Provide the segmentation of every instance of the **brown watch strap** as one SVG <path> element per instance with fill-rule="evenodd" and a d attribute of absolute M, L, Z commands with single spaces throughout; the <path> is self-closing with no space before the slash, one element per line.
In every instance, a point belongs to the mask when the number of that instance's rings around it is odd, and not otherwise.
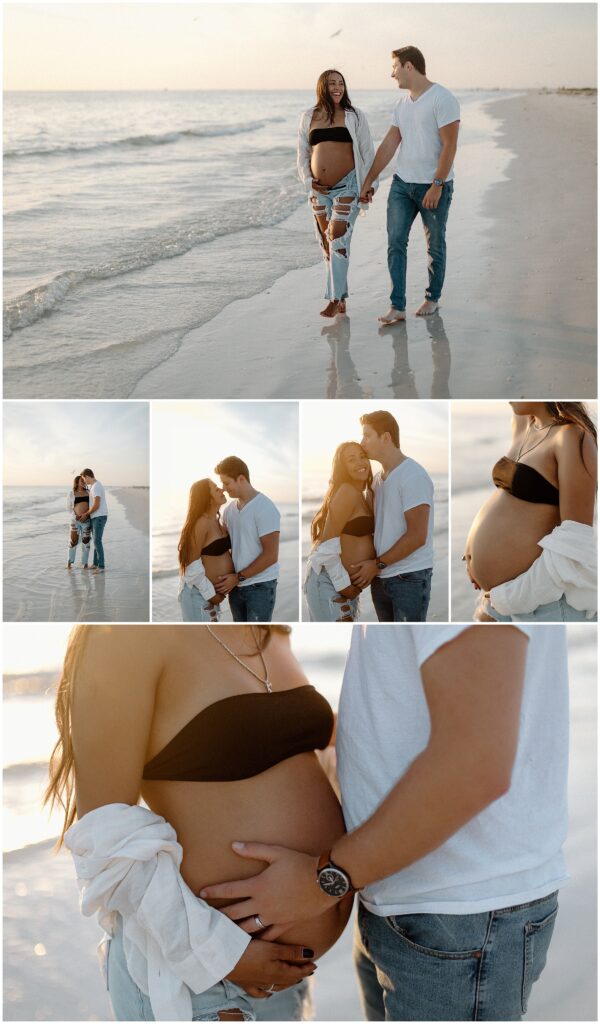
<path fill-rule="evenodd" d="M 331 849 L 322 854 L 319 858 L 317 866 L 317 874 L 328 864 L 331 858 Z"/>

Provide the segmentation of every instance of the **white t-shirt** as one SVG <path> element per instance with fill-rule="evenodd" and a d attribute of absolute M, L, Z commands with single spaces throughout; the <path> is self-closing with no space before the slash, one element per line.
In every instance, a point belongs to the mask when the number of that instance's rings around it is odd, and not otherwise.
<path fill-rule="evenodd" d="M 517 753 L 509 791 L 478 814 L 437 849 L 396 874 L 365 888 L 360 896 L 368 909 L 379 916 L 419 913 L 470 914 L 512 906 L 549 894 L 567 879 L 562 849 L 567 831 L 567 787 L 569 722 L 566 634 L 563 626 L 518 626 L 529 638 Z M 415 759 L 428 745 L 430 722 L 420 671 L 421 666 L 437 649 L 460 635 L 466 629 L 498 627 L 475 625 L 354 626 L 345 672 L 337 727 L 337 769 L 347 830 L 351 831 L 369 818 Z"/>
<path fill-rule="evenodd" d="M 394 172 L 407 183 L 431 183 L 434 179 L 442 146 L 439 129 L 460 119 L 460 106 L 455 96 L 441 85 L 435 83 L 414 102 L 408 93 L 395 104 L 391 123 L 399 129 L 402 139 L 396 158 Z M 445 180 L 452 180 L 455 174 L 452 167 Z"/>
<path fill-rule="evenodd" d="M 226 525 L 232 541 L 232 558 L 236 571 L 241 571 L 252 563 L 262 552 L 261 537 L 271 533 L 280 531 L 280 513 L 272 501 L 262 493 L 259 493 L 240 509 L 235 500 L 227 504 L 222 514 L 222 521 Z M 279 573 L 279 564 L 275 563 L 238 585 L 242 587 L 249 586 L 259 582 L 277 580 Z"/>
<path fill-rule="evenodd" d="M 378 575 L 383 578 L 433 567 L 433 524 L 434 518 L 433 483 L 425 469 L 413 459 L 407 458 L 390 472 L 384 481 L 381 471 L 375 474 L 373 481 L 375 521 L 374 544 L 378 556 L 389 550 L 407 531 L 405 512 L 420 505 L 426 504 L 430 506 L 428 530 L 425 544 L 403 559 L 390 565 Z"/>
<path fill-rule="evenodd" d="M 91 487 L 89 492 L 90 508 L 91 508 L 96 497 L 100 498 L 100 503 L 98 507 L 90 516 L 90 518 L 94 518 L 108 515 L 108 511 L 104 486 L 98 481 L 97 479 Z"/>

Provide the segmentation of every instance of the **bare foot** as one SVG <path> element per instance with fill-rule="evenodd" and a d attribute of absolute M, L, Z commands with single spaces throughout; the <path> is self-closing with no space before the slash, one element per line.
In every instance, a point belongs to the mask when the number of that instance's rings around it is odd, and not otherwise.
<path fill-rule="evenodd" d="M 71 563 L 67 563 L 66 567 L 68 570 L 72 569 L 72 565 Z"/>
<path fill-rule="evenodd" d="M 422 304 L 417 310 L 415 315 L 420 316 L 427 316 L 431 315 L 437 311 L 439 307 L 439 303 L 429 300 L 425 300 Z"/>
<path fill-rule="evenodd" d="M 340 300 L 339 303 L 338 313 L 343 315 L 346 314 L 346 304 L 345 300 Z"/>
<path fill-rule="evenodd" d="M 92 571 L 94 575 L 98 575 L 104 573 L 104 568 L 96 567 L 94 567 Z"/>
<path fill-rule="evenodd" d="M 334 318 L 340 311 L 340 300 L 331 300 L 324 309 L 320 311 L 320 315 L 326 318 Z"/>
<path fill-rule="evenodd" d="M 392 306 L 385 315 L 378 317 L 378 322 L 384 325 L 389 325 L 406 320 L 406 315 L 404 310 L 399 310 Z"/>
<path fill-rule="evenodd" d="M 85 570 L 93 569 L 92 568 L 94 567 L 87 565 L 89 564 L 86 564 L 81 567 Z"/>

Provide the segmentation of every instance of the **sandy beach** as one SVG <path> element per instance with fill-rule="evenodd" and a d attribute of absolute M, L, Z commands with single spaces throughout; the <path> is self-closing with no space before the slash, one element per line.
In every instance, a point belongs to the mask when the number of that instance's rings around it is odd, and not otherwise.
<path fill-rule="evenodd" d="M 55 495 L 50 489 L 40 489 L 39 521 L 44 521 L 45 529 L 32 531 L 27 525 L 30 520 L 22 518 L 23 529 L 16 514 L 8 535 L 6 521 L 7 495 L 13 488 L 5 488 L 4 583 L 4 621 L 136 622 L 149 620 L 149 562 L 148 487 L 106 487 L 109 516 L 103 539 L 107 568 L 104 574 L 97 576 L 81 569 L 81 554 L 78 550 L 74 569 L 66 570 L 69 518 L 66 509 L 66 490 Z"/>
<path fill-rule="evenodd" d="M 325 324 L 318 316 L 323 273 L 315 253 L 315 266 L 289 271 L 266 290 L 250 298 L 235 301 L 202 326 L 185 334 L 176 353 L 140 380 L 132 393 L 136 397 L 207 397 L 216 393 L 235 397 L 514 397 L 576 395 L 581 398 L 596 394 L 594 137 L 596 118 L 596 96 L 525 93 L 468 106 L 470 140 L 457 154 L 454 200 L 448 224 L 448 267 L 442 307 L 436 316 L 421 321 L 410 314 L 420 303 L 426 279 L 425 242 L 416 224 L 409 243 L 408 321 L 381 332 L 375 318 L 386 308 L 388 289 L 385 249 L 385 203 L 390 181 L 385 178 L 368 214 L 356 222 L 351 260 L 349 315 Z M 300 208 L 278 230 L 294 234 L 311 230 L 306 210 Z M 243 373 L 223 372 L 234 366 Z"/>
<path fill-rule="evenodd" d="M 4 857 L 5 1020 L 110 1020 L 109 1002 L 96 962 L 95 947 L 101 935 L 95 921 L 81 917 L 71 859 L 64 851 L 55 856 L 50 839 L 12 849 Z M 569 628 L 571 691 L 570 821 L 566 852 L 571 881 L 561 892 L 559 914 L 545 972 L 533 991 L 526 1019 L 538 1021 L 596 1020 L 596 732 L 597 696 L 595 684 L 596 660 L 596 630 L 583 626 Z M 41 818 L 40 796 L 44 780 L 42 754 L 48 749 L 53 734 L 50 698 L 35 695 L 35 685 L 31 696 L 13 696 L 5 702 L 5 720 L 17 724 L 25 714 L 30 717 L 38 706 L 46 724 L 37 734 L 44 737 L 44 752 L 35 742 L 27 756 L 41 758 L 35 784 L 30 776 L 35 766 L 13 765 L 5 775 L 5 796 L 13 809 L 13 836 L 35 835 L 27 816 Z M 351 960 L 351 925 L 340 940 L 320 961 L 314 987 L 317 1020 L 362 1020 Z M 312 678 L 319 663 L 329 692 L 339 688 L 344 655 L 336 650 L 334 660 L 316 652 L 306 661 L 307 639 L 302 657 Z M 8 694 L 28 692 L 15 680 Z M 9 758 L 24 756 L 14 745 Z M 14 701 L 21 704 L 7 715 Z"/>

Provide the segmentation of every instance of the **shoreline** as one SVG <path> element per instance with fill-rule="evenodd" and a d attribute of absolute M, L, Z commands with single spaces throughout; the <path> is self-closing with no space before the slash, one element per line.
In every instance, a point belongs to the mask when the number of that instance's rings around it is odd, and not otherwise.
<path fill-rule="evenodd" d="M 433 317 L 420 319 L 411 314 L 421 300 L 426 274 L 425 246 L 417 225 L 409 243 L 407 322 L 379 330 L 375 317 L 386 307 L 388 284 L 385 249 L 385 199 L 391 179 L 385 179 L 366 217 L 358 218 L 353 237 L 348 315 L 325 322 L 319 315 L 323 272 L 320 263 L 287 272 L 268 288 L 250 298 L 233 301 L 208 322 L 186 334 L 177 352 L 139 380 L 131 397 L 205 398 L 220 393 L 231 398 L 474 397 L 592 397 L 595 393 L 595 310 L 589 282 L 595 275 L 595 258 L 579 240 L 587 238 L 593 219 L 579 197 L 588 193 L 593 147 L 595 98 L 522 92 L 514 97 L 483 100 L 468 113 L 480 131 L 477 140 L 459 152 L 453 205 L 448 224 L 448 267 L 443 305 Z M 537 154 L 552 152 L 556 171 L 538 186 Z M 558 108 L 568 103 L 577 114 L 562 120 L 562 146 L 554 152 Z M 287 231 L 311 230 L 306 211 L 300 208 L 286 222 Z M 541 214 L 530 237 L 523 232 L 530 206 Z M 566 212 L 552 201 L 563 194 L 567 176 L 571 198 Z M 561 239 L 568 234 L 571 239 L 568 288 L 564 286 L 567 259 Z M 515 229 L 523 234 L 523 254 L 515 253 Z M 531 151 L 531 119 L 536 125 L 537 150 Z M 230 378 L 225 368 L 235 366 L 243 372 Z M 571 151 L 581 155 L 574 163 Z"/>
<path fill-rule="evenodd" d="M 149 486 L 138 486 L 124 487 L 120 486 L 110 489 L 112 493 L 122 504 L 128 523 L 147 537 L 149 533 L 149 497 L 150 491 Z"/>

